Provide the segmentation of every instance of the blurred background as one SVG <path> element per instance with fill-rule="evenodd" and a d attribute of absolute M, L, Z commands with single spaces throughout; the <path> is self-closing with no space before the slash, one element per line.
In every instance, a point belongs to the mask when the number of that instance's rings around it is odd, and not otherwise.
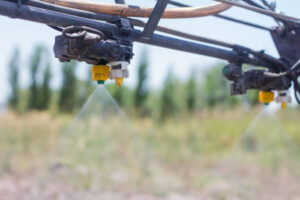
<path fill-rule="evenodd" d="M 91 66 L 79 62 L 60 63 L 54 58 L 52 47 L 55 37 L 58 33 L 44 25 L 0 17 L 0 25 L 4 28 L 1 34 L 0 69 L 0 199 L 184 199 L 300 199 L 299 159 L 299 106 L 292 104 L 284 111 L 278 110 L 279 105 L 271 104 L 268 108 L 258 104 L 258 91 L 251 91 L 245 96 L 231 97 L 229 90 L 230 83 L 223 78 L 221 70 L 226 63 L 215 59 L 161 48 L 135 44 L 134 49 L 135 56 L 130 66 L 130 77 L 120 89 L 110 82 L 103 87 L 97 85 L 91 81 Z M 161 24 L 169 27 L 248 46 L 257 50 L 264 49 L 275 57 L 277 53 L 268 32 L 264 32 L 210 17 L 200 19 L 182 20 L 162 20 Z M 231 8 L 225 14 L 268 26 L 275 26 L 274 22 L 267 17 L 236 8 Z M 298 10 L 300 3 L 295 0 L 288 1 L 278 0 L 278 8 L 290 15 L 300 17 Z M 153 2 L 132 1 L 129 4 L 152 6 Z M 185 1 L 192 5 L 207 4 L 213 1 L 194 2 Z"/>

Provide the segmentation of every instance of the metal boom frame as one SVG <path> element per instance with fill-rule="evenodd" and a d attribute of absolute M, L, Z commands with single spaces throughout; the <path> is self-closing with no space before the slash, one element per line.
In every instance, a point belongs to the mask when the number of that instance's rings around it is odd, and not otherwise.
<path fill-rule="evenodd" d="M 0 14 L 12 18 L 16 18 L 59 27 L 78 26 L 86 26 L 103 31 L 107 35 L 112 37 L 115 35 L 120 35 L 119 27 L 114 24 L 106 23 L 63 13 L 43 9 L 31 6 L 24 5 L 1 0 L 0 7 Z M 129 35 L 123 37 L 131 37 L 134 41 L 146 44 L 182 51 L 202 55 L 213 57 L 229 61 L 230 62 L 240 62 L 257 66 L 261 66 L 270 69 L 274 68 L 274 63 L 271 63 L 260 57 L 256 56 L 251 57 L 239 54 L 241 53 L 232 49 L 232 51 L 224 49 L 184 40 L 158 34 L 153 34 L 150 39 L 143 38 L 143 32 L 136 29 L 129 30 Z M 110 16 L 111 18 L 115 18 L 115 16 Z"/>
<path fill-rule="evenodd" d="M 16 18 L 45 24 L 63 33 L 55 38 L 54 55 L 62 62 L 74 59 L 92 64 L 106 64 L 113 63 L 110 76 L 115 78 L 117 86 L 123 84 L 119 72 L 122 72 L 122 77 L 128 78 L 127 66 L 133 56 L 132 47 L 133 42 L 138 42 L 150 45 L 222 59 L 230 63 L 223 68 L 223 74 L 231 83 L 231 95 L 245 94 L 250 89 L 258 89 L 262 91 L 280 91 L 276 102 L 282 102 L 284 106 L 291 99 L 289 95 L 288 90 L 293 83 L 296 99 L 300 105 L 300 84 L 298 80 L 300 73 L 300 51 L 298 47 L 300 43 L 300 19 L 275 12 L 275 7 L 264 0 L 259 4 L 252 0 L 233 1 L 229 0 L 214 0 L 253 11 L 273 18 L 277 24 L 277 27 L 269 28 L 253 23 L 219 14 L 213 16 L 270 32 L 271 36 L 280 55 L 280 58 L 276 58 L 261 51 L 257 51 L 241 45 L 233 44 L 160 26 L 158 24 L 168 4 L 183 7 L 189 7 L 188 5 L 171 0 L 158 0 L 147 22 L 131 18 L 87 11 L 56 5 L 37 0 L 0 0 L 0 14 L 12 18 Z M 243 63 L 266 68 L 268 71 L 255 69 L 243 72 L 242 67 Z M 125 4 L 125 0 L 114 0 L 118 4 Z M 169 35 L 156 34 L 156 30 Z M 142 27 L 142 31 L 134 28 L 135 26 Z M 93 37 L 90 33 L 96 33 Z"/>

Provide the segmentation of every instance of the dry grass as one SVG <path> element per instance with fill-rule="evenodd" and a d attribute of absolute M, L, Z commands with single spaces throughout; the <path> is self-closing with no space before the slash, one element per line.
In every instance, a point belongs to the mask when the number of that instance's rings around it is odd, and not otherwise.
<path fill-rule="evenodd" d="M 14 113 L 7 113 L 4 115 L 0 116 L 0 146 L 1 152 L 0 157 L 3 164 L 2 165 L 3 170 L 13 171 L 18 170 L 27 169 L 40 163 L 51 150 L 57 141 L 62 130 L 66 128 L 71 119 L 71 116 L 58 116 L 60 117 L 53 116 L 48 113 L 33 112 L 21 115 Z"/>
<path fill-rule="evenodd" d="M 285 197 L 289 199 L 299 197 L 297 190 L 300 186 L 297 171 L 298 165 L 298 151 L 289 147 L 300 144 L 299 124 L 298 120 L 300 113 L 293 111 L 278 112 L 275 116 L 281 120 L 283 129 L 273 117 L 262 116 L 244 139 L 240 141 L 240 137 L 260 110 L 259 108 L 250 111 L 240 110 L 216 110 L 184 115 L 179 117 L 170 118 L 163 123 L 158 123 L 148 118 L 132 118 L 131 125 L 117 116 L 106 119 L 100 117 L 77 121 L 69 131 L 69 133 L 64 132 L 74 117 L 34 112 L 21 115 L 10 113 L 0 116 L 0 176 L 0 195 L 1 193 L 1 180 L 26 180 L 30 177 L 29 183 L 44 180 L 59 187 L 52 189 L 58 193 L 75 190 L 94 192 L 99 195 L 96 191 L 116 191 L 125 195 L 127 191 L 149 193 L 165 197 L 175 192 L 204 199 L 257 199 L 253 193 L 257 193 L 261 199 L 279 199 Z M 40 192 L 46 194 L 44 190 L 50 185 L 44 185 Z M 277 188 L 276 192 L 271 192 L 272 187 Z M 284 133 L 284 138 L 278 133 Z"/>

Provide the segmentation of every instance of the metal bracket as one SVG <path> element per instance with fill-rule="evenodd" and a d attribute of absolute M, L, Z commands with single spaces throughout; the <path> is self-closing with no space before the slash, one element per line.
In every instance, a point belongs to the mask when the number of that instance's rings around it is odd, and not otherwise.
<path fill-rule="evenodd" d="M 143 32 L 142 37 L 142 38 L 146 39 L 150 39 L 152 36 L 163 14 L 168 4 L 169 0 L 158 0 L 155 6 L 147 23 Z"/>
<path fill-rule="evenodd" d="M 285 24 L 285 26 L 280 26 L 276 28 L 272 31 L 271 32 L 272 37 L 277 49 L 280 56 L 283 61 L 288 63 L 289 66 L 291 66 L 299 60 L 300 56 L 300 52 L 299 48 L 300 42 L 300 26 L 296 25 L 291 25 Z"/>
<path fill-rule="evenodd" d="M 244 60 L 249 57 L 249 52 L 243 48 L 238 45 L 234 45 L 233 51 L 237 52 L 238 56 L 236 60 L 235 61 L 236 64 L 241 65 L 242 65 Z"/>
<path fill-rule="evenodd" d="M 130 20 L 126 18 L 121 18 L 115 21 L 111 21 L 110 23 L 114 24 L 118 27 L 119 31 L 111 34 L 111 37 L 114 39 L 124 42 L 127 42 L 125 41 L 132 43 L 134 40 L 134 38 L 131 32 L 133 29 L 133 27 Z"/>

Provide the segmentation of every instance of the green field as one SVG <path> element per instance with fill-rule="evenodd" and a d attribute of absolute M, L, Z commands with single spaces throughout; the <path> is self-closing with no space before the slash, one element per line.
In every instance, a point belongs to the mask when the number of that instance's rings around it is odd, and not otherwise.
<path fill-rule="evenodd" d="M 224 109 L 204 110 L 200 112 L 168 118 L 164 123 L 148 118 L 137 118 L 133 116 L 128 119 L 117 110 L 108 106 L 99 108 L 92 107 L 83 112 L 72 123 L 73 115 L 58 115 L 45 112 L 34 112 L 23 114 L 18 114 L 10 112 L 0 116 L 0 140 L 1 180 L 7 185 L 6 180 L 14 180 L 19 193 L 36 188 L 37 193 L 46 194 L 49 189 L 57 199 L 57 195 L 76 193 L 78 197 L 88 191 L 89 195 L 107 192 L 119 196 L 125 194 L 136 195 L 145 194 L 154 199 L 167 198 L 171 195 L 182 195 L 193 198 L 201 197 L 205 199 L 257 199 L 295 199 L 300 198 L 300 193 L 298 189 L 300 185 L 299 176 L 298 147 L 300 143 L 299 124 L 300 113 L 296 110 L 279 111 L 271 115 L 261 111 L 261 106 L 251 110 L 235 109 Z M 8 199 L 18 199 L 14 193 L 5 193 Z M 21 184 L 25 179 L 31 187 Z M 0 180 L 0 195 L 4 190 L 2 185 Z M 251 124 L 252 120 L 260 113 L 259 117 Z"/>

